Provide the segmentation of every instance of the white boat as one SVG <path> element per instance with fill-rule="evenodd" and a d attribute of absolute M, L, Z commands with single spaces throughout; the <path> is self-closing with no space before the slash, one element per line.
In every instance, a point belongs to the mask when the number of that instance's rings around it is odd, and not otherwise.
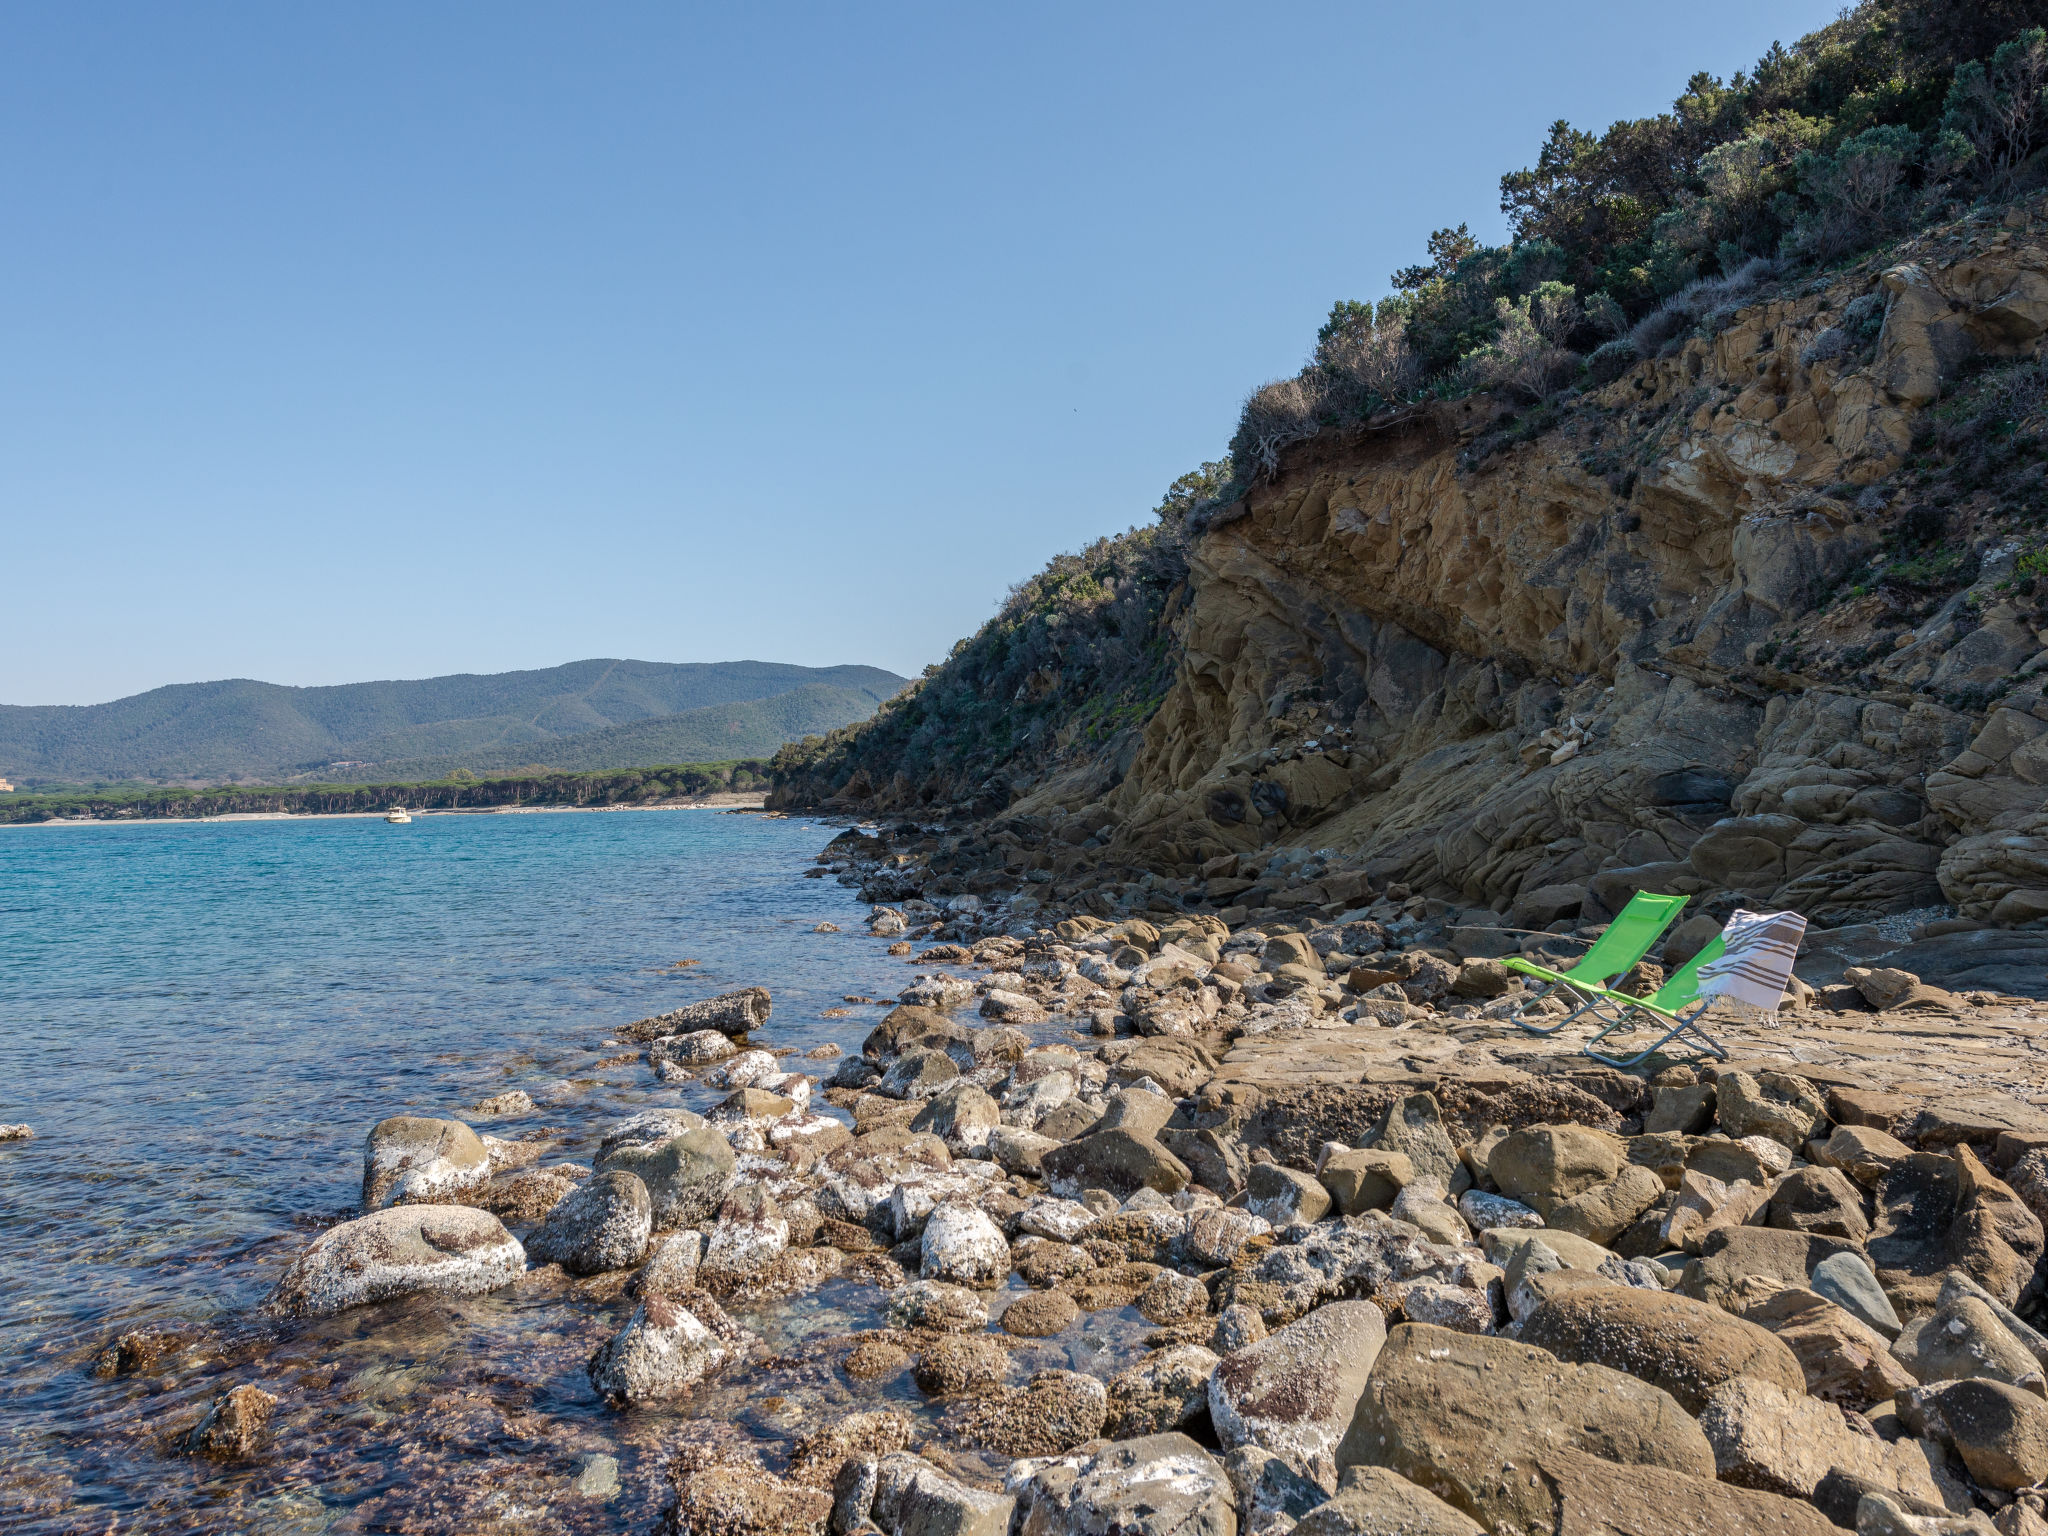
<path fill-rule="evenodd" d="M 406 808 L 399 806 L 389 810 L 384 818 L 388 823 L 397 824 L 408 824 L 412 819 Z"/>

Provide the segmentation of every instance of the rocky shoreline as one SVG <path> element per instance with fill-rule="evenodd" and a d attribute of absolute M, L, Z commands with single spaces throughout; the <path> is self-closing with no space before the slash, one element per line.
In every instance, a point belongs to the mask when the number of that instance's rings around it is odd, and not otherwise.
<path fill-rule="evenodd" d="M 651 1108 L 608 1127 L 587 1164 L 555 1160 L 548 1128 L 500 1138 L 456 1118 L 389 1118 L 366 1141 L 361 1215 L 321 1232 L 286 1268 L 269 1307 L 284 1331 L 373 1303 L 567 1287 L 609 1318 L 583 1366 L 590 1387 L 622 1420 L 661 1409 L 659 1527 L 678 1536 L 748 1533 L 1612 1532 L 1616 1533 L 2048 1531 L 2048 1338 L 2036 1330 L 2048 1199 L 2048 1113 L 2036 1107 L 2048 1014 L 2026 997 L 1939 989 L 1895 967 L 1847 966 L 1767 1020 L 1728 1018 L 1729 1062 L 1651 1061 L 1625 1074 L 1511 1027 L 1524 996 L 1500 953 L 1573 953 L 1593 931 L 1484 932 L 1400 891 L 1363 885 L 1346 908 L 1243 920 L 1182 912 L 1108 918 L 999 896 L 875 902 L 868 923 L 912 976 L 855 1053 L 781 1051 L 766 989 L 733 991 L 616 1031 L 616 1060 L 724 1095 L 705 1112 Z M 277 1396 L 249 1380 L 220 1392 L 185 1445 L 224 1464 L 266 1453 Z M 849 884 L 913 883 L 899 844 L 850 829 L 819 857 Z M 146 1369 L 150 1337 L 123 1335 L 96 1365 L 108 1377 Z M 863 1294 L 874 1326 L 839 1327 L 801 1307 Z M 619 1463 L 587 1457 L 577 1490 L 610 1498 Z M 476 1104 L 472 1119 L 537 1116 L 516 1090 Z M 1660 958 L 1674 964 L 1703 939 L 1679 927 Z"/>

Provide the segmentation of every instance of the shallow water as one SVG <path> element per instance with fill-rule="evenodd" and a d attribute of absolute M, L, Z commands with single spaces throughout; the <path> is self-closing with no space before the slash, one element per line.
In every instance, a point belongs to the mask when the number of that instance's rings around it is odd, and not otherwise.
<path fill-rule="evenodd" d="M 704 1108 L 718 1093 L 660 1086 L 638 1060 L 597 1069 L 609 1028 L 741 985 L 769 985 L 775 1013 L 759 1044 L 855 1049 L 881 1009 L 843 1003 L 843 994 L 893 995 L 909 973 L 857 926 L 865 910 L 837 882 L 800 877 L 830 832 L 816 822 L 686 811 L 421 817 L 405 828 L 357 819 L 0 829 L 0 1121 L 29 1121 L 37 1139 L 0 1146 L 0 1530 L 17 1531 L 645 1531 L 665 1499 L 658 1469 L 680 1418 L 712 1414 L 771 1441 L 852 1407 L 916 1396 L 903 1380 L 860 1385 L 804 1351 L 804 1340 L 877 1324 L 878 1291 L 846 1281 L 744 1317 L 784 1353 L 774 1367 L 718 1384 L 664 1412 L 609 1413 L 584 1380 L 584 1362 L 627 1310 L 609 1286 L 532 1278 L 486 1298 L 388 1303 L 311 1325 L 273 1326 L 258 1311 L 284 1263 L 317 1229 L 355 1213 L 365 1130 L 391 1113 L 458 1114 L 480 1097 L 518 1086 L 549 1102 L 532 1118 L 473 1124 L 508 1136 L 546 1123 L 567 1132 L 557 1155 L 588 1162 L 602 1125 L 650 1103 Z M 252 1380 L 281 1396 L 273 1450 L 248 1465 L 216 1466 L 180 1449 L 216 1392 Z M 90 1361 L 110 1338 L 144 1323 L 184 1330 L 193 1342 L 144 1374 L 102 1381 Z M 1107 1359 L 1135 1348 L 1130 1319 L 1105 1313 L 1071 1339 L 1029 1346 L 1019 1365 L 1062 1364 L 1101 1343 Z M 607 1498 L 574 1492 L 575 1477 L 598 1454 L 618 1460 L 620 1488 Z"/>

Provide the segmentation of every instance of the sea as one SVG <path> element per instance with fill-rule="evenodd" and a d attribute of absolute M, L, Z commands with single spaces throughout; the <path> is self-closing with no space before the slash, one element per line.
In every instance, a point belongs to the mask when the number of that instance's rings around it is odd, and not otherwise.
<path fill-rule="evenodd" d="M 549 1157 L 589 1163 L 604 1126 L 648 1106 L 707 1107 L 721 1096 L 704 1085 L 665 1086 L 614 1043 L 616 1027 L 738 986 L 768 985 L 774 1014 L 755 1043 L 800 1051 L 861 1041 L 912 972 L 864 929 L 865 907 L 833 879 L 804 878 L 834 829 L 817 821 L 693 809 L 418 816 L 408 826 L 348 817 L 0 828 L 0 1121 L 31 1124 L 34 1139 L 0 1146 L 0 1530 L 13 1533 L 652 1531 L 669 1497 L 662 1471 L 681 1432 L 708 1419 L 776 1459 L 807 1426 L 878 1404 L 933 1417 L 910 1378 L 849 1382 L 821 1343 L 885 1320 L 875 1287 L 835 1281 L 809 1296 L 736 1313 L 783 1357 L 657 1410 L 612 1411 L 589 1388 L 584 1362 L 632 1309 L 613 1282 L 524 1281 L 485 1298 L 393 1301 L 314 1323 L 280 1323 L 262 1308 L 285 1263 L 323 1228 L 357 1214 L 365 1132 L 391 1114 L 456 1116 L 508 1138 L 548 1127 L 562 1138 Z M 279 1397 L 270 1443 L 249 1461 L 212 1462 L 187 1446 L 215 1395 L 249 1381 Z M 1101 1313 L 1021 1363 L 1106 1369 L 1139 1350 L 1131 1316 Z M 147 1328 L 168 1340 L 162 1357 L 127 1375 L 94 1372 L 111 1340 Z M 536 1113 L 504 1123 L 476 1118 L 466 1107 L 515 1087 L 537 1100 Z"/>

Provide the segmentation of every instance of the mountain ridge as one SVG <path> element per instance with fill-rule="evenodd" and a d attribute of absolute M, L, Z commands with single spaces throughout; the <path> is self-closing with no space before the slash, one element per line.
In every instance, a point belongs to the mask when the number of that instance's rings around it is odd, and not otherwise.
<path fill-rule="evenodd" d="M 818 685 L 879 703 L 907 681 L 882 669 L 857 665 L 816 668 L 766 662 L 666 663 L 593 657 L 554 668 L 300 687 L 237 678 L 173 685 L 94 705 L 0 705 L 0 772 L 23 782 L 126 780 L 222 782 L 288 778 L 337 764 L 366 766 L 513 750 L 517 763 L 537 761 L 546 752 L 516 750 L 702 709 L 745 704 Z M 745 746 L 772 750 L 780 741 L 758 742 L 750 735 Z"/>

